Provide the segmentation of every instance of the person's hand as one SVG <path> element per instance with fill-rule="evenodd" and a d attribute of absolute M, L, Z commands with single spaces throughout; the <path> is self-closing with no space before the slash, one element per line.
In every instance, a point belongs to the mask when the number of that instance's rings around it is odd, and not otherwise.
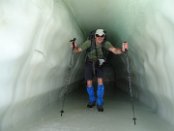
<path fill-rule="evenodd" d="M 77 49 L 77 43 L 75 41 L 71 43 L 71 47 L 73 51 L 76 47 Z"/>
<path fill-rule="evenodd" d="M 126 41 L 125 40 L 122 44 L 122 52 L 127 52 L 128 50 L 128 42 Z"/>
<path fill-rule="evenodd" d="M 125 40 L 124 45 L 125 51 L 128 51 L 128 42 L 126 41 Z"/>
<path fill-rule="evenodd" d="M 68 42 L 71 42 L 71 47 L 73 51 L 77 46 L 76 42 L 76 38 L 74 38 Z"/>

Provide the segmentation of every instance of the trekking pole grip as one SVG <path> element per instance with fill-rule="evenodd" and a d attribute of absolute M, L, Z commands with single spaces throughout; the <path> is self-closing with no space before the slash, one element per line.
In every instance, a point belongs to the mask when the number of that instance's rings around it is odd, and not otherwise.
<path fill-rule="evenodd" d="M 75 47 L 75 44 L 76 38 L 74 38 L 71 40 L 69 41 L 72 42 L 72 48 L 74 51 Z"/>
<path fill-rule="evenodd" d="M 122 42 L 124 43 L 124 46 L 125 52 L 128 52 L 128 42 L 126 41 Z"/>

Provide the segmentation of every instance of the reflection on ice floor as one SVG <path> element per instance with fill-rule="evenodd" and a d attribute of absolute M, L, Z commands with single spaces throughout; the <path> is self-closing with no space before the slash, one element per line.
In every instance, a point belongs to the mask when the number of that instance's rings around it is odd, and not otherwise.
<path fill-rule="evenodd" d="M 113 93 L 110 95 L 106 95 L 105 98 L 104 112 L 98 112 L 96 108 L 96 107 L 92 109 L 87 109 L 86 106 L 87 100 L 87 96 L 85 95 L 80 95 L 78 94 L 83 94 L 79 92 L 77 93 L 73 93 L 68 96 L 65 102 L 65 106 L 64 110 L 65 112 L 61 118 L 60 111 L 60 107 L 57 106 L 49 107 L 50 109 L 46 112 L 44 116 L 42 116 L 36 120 L 31 124 L 29 124 L 22 129 L 22 131 L 78 131 L 173 131 L 173 127 L 170 124 L 163 120 L 158 116 L 150 109 L 136 102 L 135 106 L 136 110 L 136 113 L 137 123 L 135 126 L 132 119 L 132 113 L 130 103 L 128 98 L 124 93 L 118 92 Z"/>

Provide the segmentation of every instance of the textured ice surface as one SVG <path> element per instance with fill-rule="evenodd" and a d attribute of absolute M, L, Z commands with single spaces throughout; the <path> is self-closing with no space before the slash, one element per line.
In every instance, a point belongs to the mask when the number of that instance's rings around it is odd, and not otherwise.
<path fill-rule="evenodd" d="M 60 110 L 57 106 L 49 107 L 49 111 L 42 116 L 38 118 L 30 124 L 25 127 L 21 131 L 25 130 L 26 131 L 83 131 L 117 131 L 115 130 L 122 131 L 173 131 L 174 126 L 173 128 L 170 124 L 163 120 L 158 116 L 150 109 L 137 102 L 135 105 L 137 122 L 135 126 L 132 117 L 132 113 L 130 104 L 129 97 L 121 92 L 117 91 L 111 95 L 106 95 L 105 98 L 104 112 L 98 112 L 96 108 L 91 109 L 87 109 L 86 106 L 87 99 L 86 95 L 81 92 L 77 92 L 72 94 L 67 97 L 64 110 L 65 112 L 61 118 L 60 114 Z"/>

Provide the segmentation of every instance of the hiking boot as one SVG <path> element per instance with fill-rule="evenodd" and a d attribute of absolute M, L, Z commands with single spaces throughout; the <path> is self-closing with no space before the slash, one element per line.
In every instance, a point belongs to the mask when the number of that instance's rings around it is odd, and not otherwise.
<path fill-rule="evenodd" d="M 90 102 L 87 104 L 87 108 L 93 108 L 95 106 L 95 102 L 90 103 L 92 102 Z"/>
<path fill-rule="evenodd" d="M 103 112 L 104 110 L 103 106 L 101 105 L 102 106 L 97 105 L 97 109 L 99 112 Z"/>

